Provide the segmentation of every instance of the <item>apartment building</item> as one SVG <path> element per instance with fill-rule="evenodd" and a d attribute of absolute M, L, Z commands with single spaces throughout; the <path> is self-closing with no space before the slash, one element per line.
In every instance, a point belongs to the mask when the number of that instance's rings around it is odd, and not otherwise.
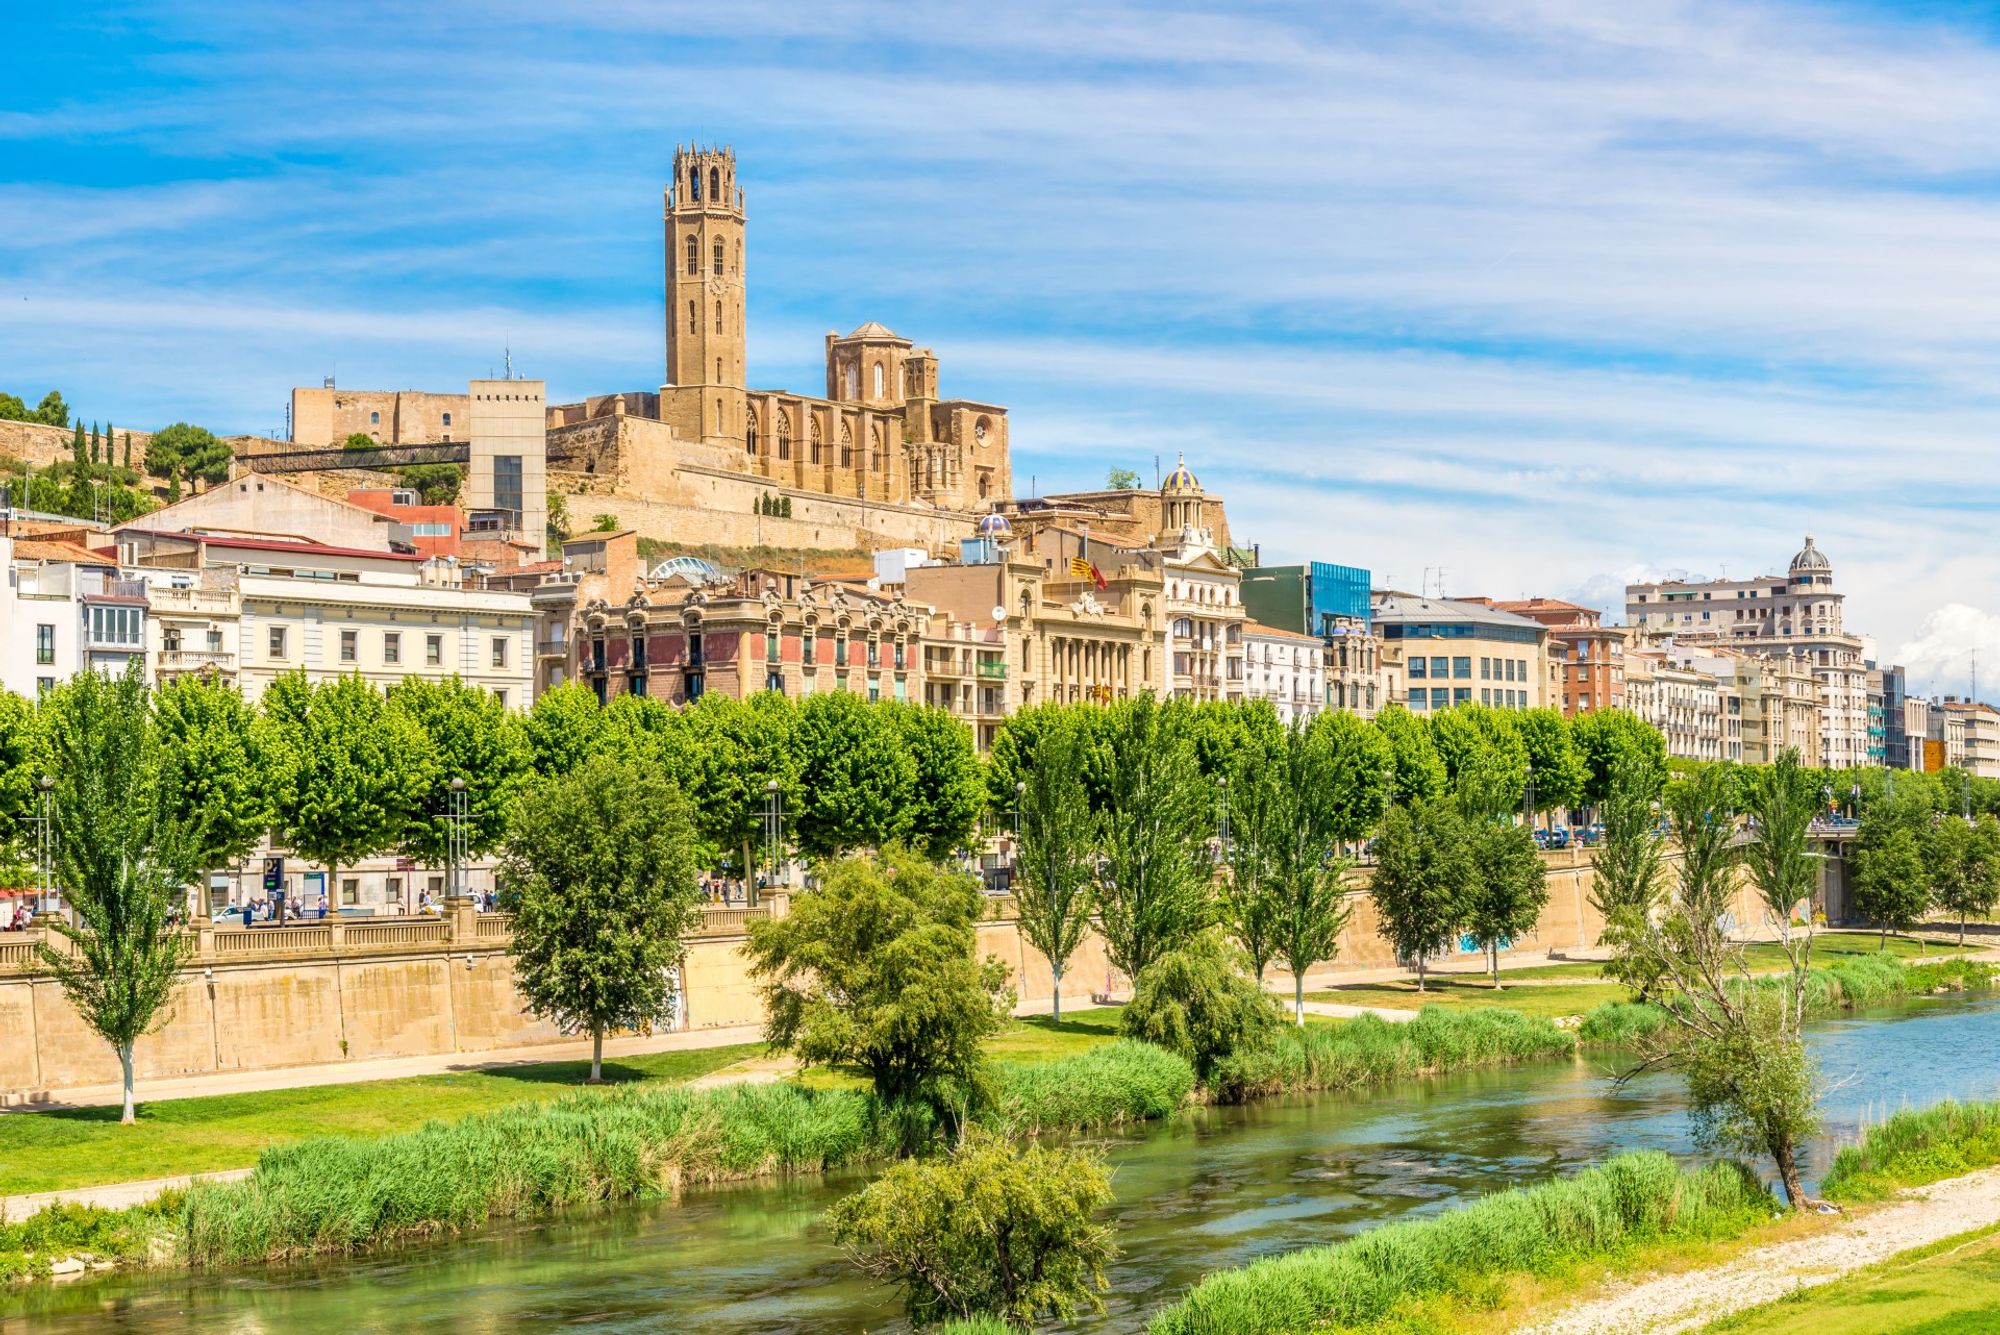
<path fill-rule="evenodd" d="M 1283 722 L 1310 721 L 1327 707 L 1327 690 L 1322 641 L 1318 637 L 1246 620 L 1243 631 L 1245 700 L 1270 702 Z"/>
<path fill-rule="evenodd" d="M 0 536 L 0 563 L 6 570 L 5 588 L 0 590 L 0 685 L 31 699 L 86 667 L 119 675 L 133 659 L 146 663 L 150 613 L 144 582 L 131 576 L 107 550 L 89 545 L 102 537 L 82 528 L 52 531 L 33 537 Z"/>
<path fill-rule="evenodd" d="M 1394 698 L 1414 711 L 1429 712 L 1473 702 L 1509 709 L 1541 708 L 1548 703 L 1549 629 L 1540 623 L 1482 603 L 1454 601 L 1381 590 L 1374 595 L 1372 620 L 1383 647 Z"/>
<path fill-rule="evenodd" d="M 1321 643 L 1327 707 L 1371 717 L 1388 698 L 1380 644 L 1371 624 L 1371 574 L 1367 569 L 1324 562 L 1285 566 L 1254 566 L 1241 572 L 1241 592 L 1247 616 L 1253 621 L 1273 628 L 1317 637 Z"/>

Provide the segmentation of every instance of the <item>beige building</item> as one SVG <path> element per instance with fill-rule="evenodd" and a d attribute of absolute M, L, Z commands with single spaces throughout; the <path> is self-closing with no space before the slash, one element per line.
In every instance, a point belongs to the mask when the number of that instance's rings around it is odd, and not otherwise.
<path fill-rule="evenodd" d="M 1382 644 L 1392 697 L 1417 712 L 1429 712 L 1473 702 L 1506 709 L 1540 708 L 1550 703 L 1549 629 L 1532 620 L 1480 603 L 1462 602 L 1380 590 L 1374 595 L 1373 622 Z"/>
<path fill-rule="evenodd" d="M 1964 701 L 1948 695 L 1931 713 L 1934 720 L 1941 715 L 1946 724 L 1938 730 L 1946 744 L 1946 765 L 1958 766 L 1977 778 L 2000 778 L 2000 710 L 1988 703 Z M 1956 757 L 1952 753 L 1954 740 L 1956 744 Z"/>
<path fill-rule="evenodd" d="M 1626 655 L 1625 670 L 1627 709 L 1662 732 L 1669 757 L 1705 761 L 1741 758 L 1741 702 L 1733 679 L 1726 684 L 1703 670 L 1655 650 L 1633 650 Z"/>
<path fill-rule="evenodd" d="M 1310 721 L 1328 706 L 1325 660 L 1326 646 L 1318 637 L 1247 621 L 1243 624 L 1244 672 L 1244 699 L 1269 701 L 1283 722 Z"/>
<path fill-rule="evenodd" d="M 1163 557 L 1167 625 L 1168 691 L 1172 698 L 1193 701 L 1239 701 L 1244 698 L 1244 630 L 1247 619 L 1241 596 L 1241 573 L 1219 554 L 1214 531 L 1207 526 L 1206 499 L 1198 481 L 1182 459 L 1161 486 L 1162 524 L 1156 540 Z"/>
<path fill-rule="evenodd" d="M 1732 755 L 1725 745 L 1725 757 L 1753 764 L 1769 764 L 1787 749 L 1796 750 L 1803 765 L 1818 768 L 1820 737 L 1818 685 L 1812 673 L 1798 657 L 1763 656 L 1721 650 L 1710 652 L 1688 651 L 1685 660 L 1689 666 L 1716 679 L 1724 689 L 1733 690 L 1738 712 L 1737 749 Z"/>
<path fill-rule="evenodd" d="M 1818 687 L 1821 765 L 1835 769 L 1869 764 L 1868 672 L 1864 640 L 1844 630 L 1843 596 L 1835 591 L 1831 564 L 1809 535 L 1783 576 L 1766 576 L 1750 580 L 1634 584 L 1627 587 L 1627 622 L 1642 638 L 1692 646 L 1721 645 L 1744 652 L 1800 656 L 1812 672 Z"/>
<path fill-rule="evenodd" d="M 608 513 L 639 534 L 687 543 L 829 549 L 916 546 L 938 551 L 970 533 L 977 516 L 1011 495 L 1007 411 L 996 405 L 942 397 L 937 355 L 873 321 L 825 339 L 825 396 L 751 387 L 747 373 L 746 208 L 732 149 L 680 147 L 663 201 L 666 382 L 655 391 L 628 391 L 545 407 L 549 485 L 577 512 Z M 299 444 L 332 445 L 359 429 L 390 445 L 453 440 L 474 415 L 480 389 L 467 396 L 322 388 L 293 391 L 293 436 Z"/>
<path fill-rule="evenodd" d="M 1954 696 L 1933 704 L 1928 711 L 1924 769 L 1932 773 L 1947 768 L 1966 769 L 1967 754 L 1966 741 L 1967 724 L 1965 711 L 1947 707 L 1956 703 Z"/>

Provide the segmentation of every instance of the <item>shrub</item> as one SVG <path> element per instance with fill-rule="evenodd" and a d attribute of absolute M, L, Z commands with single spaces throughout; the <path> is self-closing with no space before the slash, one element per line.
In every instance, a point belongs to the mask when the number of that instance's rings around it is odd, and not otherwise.
<path fill-rule="evenodd" d="M 986 1316 L 1027 1326 L 1043 1315 L 1064 1319 L 1082 1308 L 1100 1309 L 1105 1266 L 1116 1254 L 1109 1229 L 1093 1218 L 1111 1200 L 1110 1171 L 1094 1154 L 1032 1145 L 1025 1150 L 976 1128 L 950 1155 L 931 1160 L 900 1163 L 871 1185 L 837 1203 L 827 1214 L 832 1233 L 866 1273 L 901 1285 L 912 1324 L 920 1327 L 948 1319 Z"/>
<path fill-rule="evenodd" d="M 1835 1200 L 1862 1201 L 1881 1198 L 1899 1187 L 1922 1185 L 2000 1161 L 2000 1102 L 1945 1102 L 1920 1110 L 1903 1110 L 1867 1129 L 1859 1143 L 1841 1148 L 1822 1184 L 1823 1194 Z"/>
<path fill-rule="evenodd" d="M 1655 1034 L 1667 1021 L 1667 1013 L 1659 1005 L 1643 1002 L 1609 1002 L 1598 1005 L 1585 1015 L 1578 1030 L 1579 1041 L 1590 1046 L 1630 1047 Z"/>
<path fill-rule="evenodd" d="M 1148 1043 L 1123 1039 L 1073 1055 L 1038 1062 L 998 1064 L 994 1070 L 998 1122 L 1019 1133 L 1095 1128 L 1166 1117 L 1181 1105 L 1195 1084 L 1195 1071 L 1186 1058 Z"/>
<path fill-rule="evenodd" d="M 1123 1034 L 1150 1042 L 1186 1058 L 1204 1083 L 1208 1082 L 1218 1063 L 1238 1051 L 1264 1040 L 1283 1023 L 1277 1004 L 1244 969 L 1241 954 L 1212 929 L 1195 937 L 1188 945 L 1159 956 L 1137 978 L 1133 998 L 1120 1017 Z"/>
<path fill-rule="evenodd" d="M 1497 1277 L 1509 1273 L 1550 1274 L 1639 1245 L 1732 1237 L 1771 1213 L 1772 1198 L 1746 1169 L 1733 1163 L 1681 1170 L 1665 1153 L 1648 1151 L 1618 1156 L 1575 1177 L 1502 1192 L 1435 1218 L 1378 1227 L 1346 1242 L 1282 1255 L 1209 1276 L 1148 1325 L 1149 1335 L 1238 1335 L 1364 1325 L 1391 1315 L 1401 1303 L 1439 1297 L 1485 1300 Z"/>

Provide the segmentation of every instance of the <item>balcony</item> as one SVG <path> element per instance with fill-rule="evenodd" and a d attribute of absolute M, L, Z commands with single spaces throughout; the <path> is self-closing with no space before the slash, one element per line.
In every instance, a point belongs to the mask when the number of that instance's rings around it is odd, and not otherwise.
<path fill-rule="evenodd" d="M 150 605 L 156 615 L 173 616 L 235 616 L 241 613 L 235 588 L 179 587 L 152 587 L 148 595 Z"/>
<path fill-rule="evenodd" d="M 170 649 L 159 652 L 156 670 L 162 674 L 194 672 L 233 675 L 236 669 L 234 654 L 218 650 L 191 650 Z"/>
<path fill-rule="evenodd" d="M 537 641 L 537 656 L 548 658 L 566 658 L 571 642 L 559 639 Z"/>

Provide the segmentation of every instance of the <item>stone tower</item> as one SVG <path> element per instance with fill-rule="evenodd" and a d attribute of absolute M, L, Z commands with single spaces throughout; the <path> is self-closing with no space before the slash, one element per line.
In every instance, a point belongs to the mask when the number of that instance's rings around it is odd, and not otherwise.
<path fill-rule="evenodd" d="M 743 193 L 736 186 L 733 148 L 689 145 L 676 147 L 673 175 L 664 196 L 667 384 L 680 387 L 728 387 L 740 391 L 746 383 Z M 704 421 L 700 435 L 719 436 L 735 432 L 740 423 Z"/>

